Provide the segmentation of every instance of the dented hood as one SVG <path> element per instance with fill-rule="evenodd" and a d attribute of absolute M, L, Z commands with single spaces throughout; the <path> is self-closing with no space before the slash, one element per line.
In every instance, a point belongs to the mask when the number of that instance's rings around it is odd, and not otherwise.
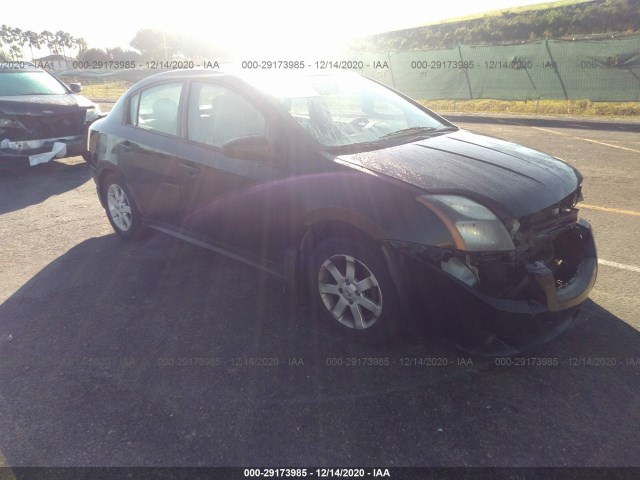
<path fill-rule="evenodd" d="M 69 113 L 76 112 L 80 109 L 86 110 L 95 107 L 91 101 L 80 95 L 68 94 L 63 94 L 59 95 L 29 95 L 7 96 L 0 97 L 0 113 L 8 116 L 13 115 L 27 115 L 31 116 L 50 115 Z"/>
<path fill-rule="evenodd" d="M 575 191 L 583 179 L 578 171 L 564 162 L 547 154 L 520 145 L 460 130 L 452 133 L 432 137 L 406 144 L 369 152 L 339 156 L 340 160 L 362 166 L 370 170 L 408 183 L 429 192 L 454 193 L 480 201 L 502 217 L 520 217 L 537 212 L 562 200 Z"/>

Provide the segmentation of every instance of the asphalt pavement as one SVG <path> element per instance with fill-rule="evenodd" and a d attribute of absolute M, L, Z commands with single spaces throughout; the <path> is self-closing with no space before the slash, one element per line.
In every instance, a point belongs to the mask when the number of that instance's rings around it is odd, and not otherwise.
<path fill-rule="evenodd" d="M 584 205 L 580 215 L 593 223 L 601 262 L 597 284 L 576 325 L 556 340 L 522 357 L 499 359 L 468 357 L 436 336 L 416 337 L 406 334 L 383 346 L 365 346 L 347 342 L 326 329 L 306 306 L 293 304 L 280 282 L 247 266 L 157 233 L 138 243 L 126 243 L 114 235 L 97 198 L 88 167 L 77 157 L 0 178 L 0 465 L 21 466 L 455 466 L 638 466 L 640 462 L 640 263 L 640 198 L 638 194 L 640 140 L 636 130 L 610 126 L 546 123 L 501 116 L 502 120 L 454 118 L 460 126 L 550 152 L 576 166 L 584 175 Z"/>

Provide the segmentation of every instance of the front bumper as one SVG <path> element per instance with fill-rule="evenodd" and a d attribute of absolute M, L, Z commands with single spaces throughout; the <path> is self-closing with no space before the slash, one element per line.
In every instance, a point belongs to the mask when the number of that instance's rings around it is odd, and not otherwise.
<path fill-rule="evenodd" d="M 405 264 L 415 285 L 421 285 L 414 297 L 419 300 L 421 309 L 432 319 L 436 319 L 435 326 L 464 350 L 478 354 L 511 355 L 544 343 L 568 328 L 574 321 L 582 303 L 586 300 L 595 282 L 597 274 L 597 253 L 590 225 L 582 220 L 573 227 L 579 231 L 582 245 L 577 246 L 584 253 L 572 279 L 560 288 L 556 288 L 556 281 L 552 272 L 541 262 L 535 262 L 525 265 L 531 291 L 536 293 L 531 298 L 515 299 L 496 298 L 485 294 L 447 274 L 410 248 L 401 248 Z"/>
<path fill-rule="evenodd" d="M 65 137 L 12 142 L 7 140 L 0 141 L 0 162 L 5 165 L 8 164 L 12 166 L 33 166 L 51 161 L 55 158 L 65 158 L 84 154 L 87 149 L 86 135 L 77 135 Z"/>

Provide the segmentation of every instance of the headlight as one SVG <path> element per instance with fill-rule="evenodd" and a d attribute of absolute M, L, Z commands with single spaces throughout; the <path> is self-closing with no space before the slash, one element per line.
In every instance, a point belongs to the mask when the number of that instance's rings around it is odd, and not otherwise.
<path fill-rule="evenodd" d="M 13 119 L 0 116 L 0 128 L 24 128 L 21 123 Z"/>
<path fill-rule="evenodd" d="M 430 208 L 445 224 L 455 242 L 455 247 L 459 250 L 473 252 L 486 252 L 509 251 L 515 248 L 512 240 L 503 223 L 486 207 L 465 197 L 454 195 L 425 195 L 417 197 L 418 202 Z"/>

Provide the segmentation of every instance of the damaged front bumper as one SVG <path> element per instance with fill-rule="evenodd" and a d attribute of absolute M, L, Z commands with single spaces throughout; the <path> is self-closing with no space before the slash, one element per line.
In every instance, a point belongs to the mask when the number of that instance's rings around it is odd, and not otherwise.
<path fill-rule="evenodd" d="M 81 155 L 86 152 L 86 137 L 83 135 L 70 136 L 48 139 L 13 141 L 6 139 L 0 140 L 0 160 L 2 163 L 11 162 L 11 164 L 19 164 L 27 166 L 33 166 L 51 161 L 55 158 L 62 158 L 72 156 Z"/>
<path fill-rule="evenodd" d="M 445 272 L 439 266 L 446 255 L 444 249 L 406 245 L 396 245 L 404 257 L 402 262 L 409 271 L 415 285 L 420 285 L 414 296 L 421 301 L 420 308 L 432 319 L 437 319 L 434 325 L 462 349 L 474 354 L 512 355 L 546 342 L 568 328 L 574 321 L 582 303 L 586 300 L 595 282 L 597 274 L 597 254 L 591 227 L 586 221 L 581 220 L 570 229 L 574 243 L 571 247 L 572 252 L 580 252 L 580 258 L 570 278 L 562 278 L 542 261 L 533 261 L 523 264 L 521 284 L 517 292 L 507 297 L 485 293 L 477 285 L 472 286 Z"/>

